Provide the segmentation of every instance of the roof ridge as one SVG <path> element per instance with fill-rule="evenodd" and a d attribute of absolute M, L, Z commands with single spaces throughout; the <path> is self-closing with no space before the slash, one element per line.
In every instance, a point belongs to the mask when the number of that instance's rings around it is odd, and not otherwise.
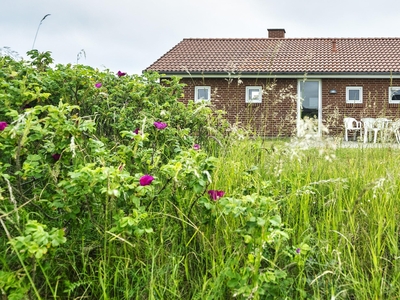
<path fill-rule="evenodd" d="M 400 39 L 400 37 L 323 37 L 293 38 L 277 38 L 259 37 L 255 37 L 253 38 L 183 38 L 183 40 L 375 40 L 396 39 Z"/>

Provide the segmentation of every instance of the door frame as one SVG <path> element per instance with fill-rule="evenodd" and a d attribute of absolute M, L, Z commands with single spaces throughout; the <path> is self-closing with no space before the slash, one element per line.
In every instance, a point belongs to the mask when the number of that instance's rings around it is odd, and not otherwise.
<path fill-rule="evenodd" d="M 300 134 L 300 130 L 301 112 L 301 101 L 302 103 L 301 94 L 301 82 L 318 82 L 318 117 L 317 115 L 318 121 L 318 125 L 317 136 L 321 136 L 322 130 L 322 80 L 320 79 L 298 79 L 297 84 L 297 118 L 296 122 L 297 132 L 297 136 L 301 135 Z"/>

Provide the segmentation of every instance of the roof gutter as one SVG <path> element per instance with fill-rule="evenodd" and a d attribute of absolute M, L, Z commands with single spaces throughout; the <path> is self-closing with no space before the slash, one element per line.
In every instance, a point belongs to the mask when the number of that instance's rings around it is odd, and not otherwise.
<path fill-rule="evenodd" d="M 176 76 L 183 78 L 400 78 L 400 72 L 307 72 L 286 72 L 268 73 L 262 72 L 232 73 L 209 72 L 205 73 L 195 72 L 196 73 L 168 72 L 159 72 L 163 77 L 167 77 Z"/>

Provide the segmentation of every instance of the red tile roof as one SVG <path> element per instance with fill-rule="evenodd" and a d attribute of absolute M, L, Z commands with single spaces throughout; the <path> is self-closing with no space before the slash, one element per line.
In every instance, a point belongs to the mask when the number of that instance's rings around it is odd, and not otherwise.
<path fill-rule="evenodd" d="M 361 73 L 365 74 L 372 73 L 400 73 L 400 38 L 272 38 L 230 39 L 184 39 L 164 55 L 146 69 L 168 74 L 173 73 L 181 74 L 238 72 L 243 73 L 290 73 Z"/>

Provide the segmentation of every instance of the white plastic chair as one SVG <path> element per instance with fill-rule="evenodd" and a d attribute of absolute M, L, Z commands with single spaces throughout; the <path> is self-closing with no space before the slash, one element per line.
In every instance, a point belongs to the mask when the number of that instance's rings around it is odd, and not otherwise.
<path fill-rule="evenodd" d="M 348 141 L 348 132 L 350 131 L 354 131 L 354 140 L 356 140 L 357 135 L 357 131 L 361 132 L 360 133 L 360 137 L 362 138 L 362 123 L 354 118 L 350 118 L 348 117 L 343 119 L 345 128 L 345 141 Z"/>
<path fill-rule="evenodd" d="M 375 124 L 375 125 L 379 130 L 377 131 L 380 131 L 381 137 L 382 142 L 387 142 L 388 138 L 390 134 L 390 128 L 389 130 L 390 125 L 392 122 L 393 121 L 387 118 L 377 118 Z M 375 137 L 375 141 L 376 143 L 376 139 Z"/>
<path fill-rule="evenodd" d="M 377 134 L 378 129 L 375 128 L 375 118 L 362 118 L 361 120 L 363 124 L 364 130 L 364 143 L 367 143 L 368 141 L 368 136 L 370 132 L 374 132 L 374 141 Z"/>
<path fill-rule="evenodd" d="M 364 143 L 368 143 L 368 134 L 373 131 L 374 135 L 373 142 L 376 143 L 377 141 L 378 132 L 381 131 L 381 135 L 383 138 L 383 131 L 388 128 L 388 123 L 389 125 L 390 120 L 386 118 L 362 118 L 361 120 L 364 126 Z"/>
<path fill-rule="evenodd" d="M 400 143 L 400 119 L 394 121 L 391 123 L 390 123 L 388 128 L 389 132 L 395 136 L 397 143 Z"/>

